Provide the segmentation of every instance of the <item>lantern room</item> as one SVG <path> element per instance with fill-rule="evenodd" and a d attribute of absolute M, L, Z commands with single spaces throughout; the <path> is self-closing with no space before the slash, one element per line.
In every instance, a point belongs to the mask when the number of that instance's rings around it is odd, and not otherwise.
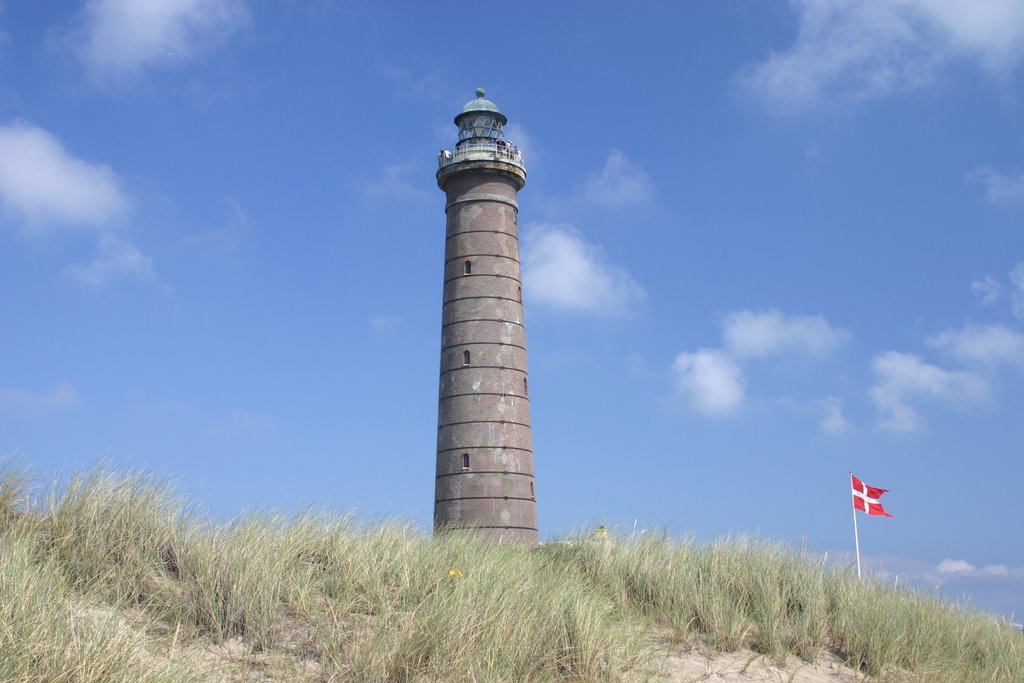
<path fill-rule="evenodd" d="M 508 121 L 494 103 L 484 98 L 485 92 L 483 88 L 478 88 L 475 93 L 477 97 L 464 106 L 454 120 L 455 124 L 459 127 L 459 141 L 456 147 L 460 147 L 464 144 L 495 144 L 504 138 L 502 126 Z"/>

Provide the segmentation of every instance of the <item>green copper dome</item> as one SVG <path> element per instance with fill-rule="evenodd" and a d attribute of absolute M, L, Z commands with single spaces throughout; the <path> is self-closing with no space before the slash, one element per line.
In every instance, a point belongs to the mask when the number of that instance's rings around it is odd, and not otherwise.
<path fill-rule="evenodd" d="M 476 113 L 485 112 L 491 114 L 498 119 L 501 125 L 507 124 L 507 119 L 497 106 L 489 100 L 485 99 L 485 92 L 483 88 L 478 88 L 475 93 L 477 97 L 466 104 L 461 110 L 454 120 L 455 124 L 459 124 L 461 118 L 471 113 Z"/>

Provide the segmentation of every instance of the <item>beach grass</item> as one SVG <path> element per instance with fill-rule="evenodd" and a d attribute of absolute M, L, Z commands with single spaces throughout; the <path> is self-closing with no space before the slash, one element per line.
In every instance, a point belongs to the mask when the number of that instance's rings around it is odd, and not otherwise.
<path fill-rule="evenodd" d="M 595 539 L 586 533 L 532 547 L 484 542 L 464 533 L 431 536 L 402 523 L 363 525 L 351 516 L 254 514 L 226 523 L 211 520 L 154 476 L 98 470 L 74 476 L 46 496 L 25 496 L 29 479 L 21 469 L 5 467 L 0 476 L 0 681 L 61 681 L 590 681 L 657 680 L 658 659 L 668 649 L 700 647 L 725 652 L 748 648 L 782 665 L 792 656 L 811 663 L 825 655 L 837 657 L 869 680 L 965 682 L 1024 680 L 1024 638 L 992 616 L 948 604 L 934 595 L 858 579 L 848 568 L 827 567 L 819 556 L 778 544 L 743 538 L 702 543 L 650 533 Z"/>

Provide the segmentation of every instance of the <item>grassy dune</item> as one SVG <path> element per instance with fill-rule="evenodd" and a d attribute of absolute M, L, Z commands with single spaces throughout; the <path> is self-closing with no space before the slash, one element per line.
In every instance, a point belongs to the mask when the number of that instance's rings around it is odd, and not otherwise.
<path fill-rule="evenodd" d="M 964 681 L 1024 681 L 1024 638 L 988 617 L 951 607 L 934 597 L 859 581 L 850 572 L 824 569 L 817 558 L 777 545 L 739 540 L 702 545 L 660 537 L 599 541 L 570 538 L 532 549 L 483 543 L 457 534 L 435 539 L 400 525 L 362 526 L 347 518 L 310 515 L 288 517 L 250 516 L 226 525 L 213 523 L 159 482 L 145 476 L 96 472 L 79 476 L 43 501 L 26 503 L 24 476 L 10 469 L 0 472 L 0 682 L 281 680 L 286 681 L 582 681 L 655 680 L 652 663 L 668 641 L 728 651 L 748 647 L 782 663 L 790 655 L 810 662 L 830 652 L 868 676 L 881 680 Z M 213 643 L 234 658 L 210 660 Z"/>

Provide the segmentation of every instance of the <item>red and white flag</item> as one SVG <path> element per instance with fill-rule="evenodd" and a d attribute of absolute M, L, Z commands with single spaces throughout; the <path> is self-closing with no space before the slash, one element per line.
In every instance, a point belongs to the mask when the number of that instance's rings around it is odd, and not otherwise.
<path fill-rule="evenodd" d="M 888 491 L 887 489 L 869 486 L 863 482 L 851 473 L 853 497 L 853 505 L 855 510 L 863 511 L 870 515 L 879 516 L 892 517 L 892 515 L 886 512 L 880 501 L 881 496 Z"/>

